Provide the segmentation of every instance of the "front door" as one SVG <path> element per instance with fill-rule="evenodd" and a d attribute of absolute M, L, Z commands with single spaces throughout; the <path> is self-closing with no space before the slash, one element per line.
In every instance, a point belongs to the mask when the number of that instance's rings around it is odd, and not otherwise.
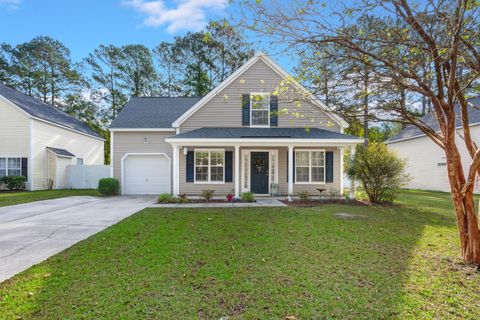
<path fill-rule="evenodd" d="M 269 152 L 251 152 L 251 189 L 250 187 L 252 193 L 261 194 L 269 194 Z"/>

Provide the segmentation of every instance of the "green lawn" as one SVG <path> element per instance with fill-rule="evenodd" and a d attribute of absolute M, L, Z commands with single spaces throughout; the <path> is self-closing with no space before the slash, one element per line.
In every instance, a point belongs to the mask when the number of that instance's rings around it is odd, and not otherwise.
<path fill-rule="evenodd" d="M 0 192 L 0 207 L 13 205 L 25 203 L 42 200 L 52 199 L 65 197 L 70 196 L 101 196 L 96 189 L 84 189 L 80 190 L 72 189 L 64 190 L 47 190 L 37 191 L 27 192 L 29 191 L 21 192 Z"/>
<path fill-rule="evenodd" d="M 220 319 L 223 315 L 233 319 L 282 319 L 289 315 L 302 319 L 450 319 L 477 319 L 480 312 L 480 274 L 460 261 L 456 227 L 448 195 L 441 193 L 406 191 L 401 193 L 398 207 L 361 207 L 330 205 L 316 208 L 244 209 L 147 209 L 55 256 L 0 285 L 0 316 L 9 319 Z M 348 213 L 366 216 L 355 219 L 339 219 L 334 213 Z"/>

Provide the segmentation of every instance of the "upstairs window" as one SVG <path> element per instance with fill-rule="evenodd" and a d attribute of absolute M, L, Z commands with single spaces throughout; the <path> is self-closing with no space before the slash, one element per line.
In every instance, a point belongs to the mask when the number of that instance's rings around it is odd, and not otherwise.
<path fill-rule="evenodd" d="M 250 126 L 255 127 L 270 127 L 270 93 L 251 93 L 250 98 L 250 117 L 251 121 Z"/>

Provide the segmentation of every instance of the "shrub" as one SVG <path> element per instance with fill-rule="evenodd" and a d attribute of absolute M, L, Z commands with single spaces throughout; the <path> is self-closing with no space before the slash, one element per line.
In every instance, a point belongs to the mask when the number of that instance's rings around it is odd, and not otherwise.
<path fill-rule="evenodd" d="M 306 201 L 310 200 L 310 193 L 307 191 L 303 191 L 299 193 L 299 197 L 301 199 L 299 200 Z"/>
<path fill-rule="evenodd" d="M 201 194 L 202 196 L 206 201 L 210 201 L 212 199 L 215 192 L 215 190 L 208 189 L 204 189 L 203 191 L 202 189 L 202 194 Z"/>
<path fill-rule="evenodd" d="M 169 193 L 163 193 L 159 195 L 158 199 L 158 203 L 170 203 L 174 201 L 174 197 Z"/>
<path fill-rule="evenodd" d="M 246 193 L 242 193 L 241 197 L 242 201 L 247 202 L 255 202 L 254 197 L 252 192 L 244 192 Z"/>
<path fill-rule="evenodd" d="M 118 194 L 120 189 L 120 185 L 118 179 L 112 178 L 103 178 L 99 180 L 98 189 L 98 190 L 101 194 L 109 196 Z"/>
<path fill-rule="evenodd" d="M 368 197 L 370 202 L 375 203 L 388 201 L 389 202 L 393 201 L 398 193 L 398 189 L 404 185 L 408 181 L 409 177 L 404 172 L 406 161 L 397 157 L 395 153 L 389 150 L 385 144 L 381 143 L 370 142 L 368 147 L 362 146 L 358 146 L 354 157 L 346 161 L 346 173 L 352 179 L 358 180 L 362 185 Z"/>
<path fill-rule="evenodd" d="M 1 177 L 0 182 L 3 183 L 10 190 L 16 190 L 14 191 L 21 190 L 25 190 L 26 188 L 26 178 L 23 176 L 6 176 L 2 178 Z"/>
<path fill-rule="evenodd" d="M 189 199 L 188 199 L 186 194 L 184 193 L 182 194 L 181 194 L 175 199 L 177 203 L 188 203 L 189 201 Z"/>

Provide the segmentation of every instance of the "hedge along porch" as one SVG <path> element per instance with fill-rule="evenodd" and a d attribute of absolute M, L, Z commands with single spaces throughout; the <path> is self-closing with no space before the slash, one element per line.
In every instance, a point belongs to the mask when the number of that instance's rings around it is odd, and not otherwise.
<path fill-rule="evenodd" d="M 258 195 L 294 195 L 307 190 L 311 195 L 318 194 L 317 187 L 339 193 L 343 192 L 343 155 L 345 148 L 353 148 L 362 139 L 321 129 L 289 128 L 269 128 L 267 132 L 261 128 L 202 128 L 165 139 L 173 148 L 172 170 L 173 174 L 173 194 L 199 195 L 203 189 L 214 189 L 216 195 L 223 195 L 231 192 L 238 196 L 244 192 L 252 192 Z"/>

